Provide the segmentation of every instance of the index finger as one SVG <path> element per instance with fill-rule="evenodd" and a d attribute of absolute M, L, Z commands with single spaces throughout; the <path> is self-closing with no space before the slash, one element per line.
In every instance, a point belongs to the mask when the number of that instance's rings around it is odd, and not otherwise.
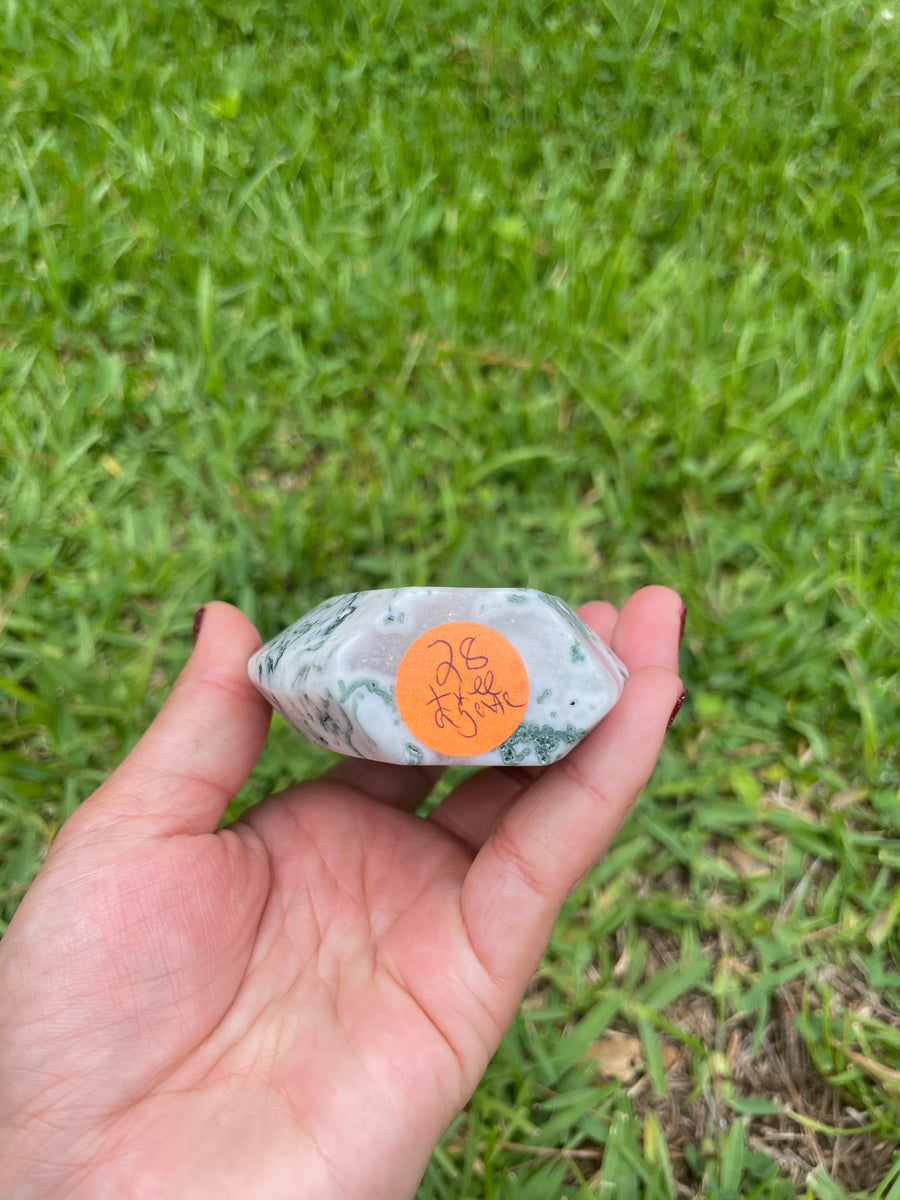
<path fill-rule="evenodd" d="M 654 585 L 642 589 L 630 596 L 619 613 L 610 603 L 593 601 L 579 608 L 578 614 L 617 654 L 632 673 L 643 666 L 653 665 L 677 672 L 678 651 L 684 606 L 680 596 L 669 588 Z M 480 848 L 505 809 L 548 769 L 541 767 L 493 767 L 469 776 L 434 810 L 429 819 L 464 841 L 476 852 Z"/>
<path fill-rule="evenodd" d="M 462 906 L 474 951 L 491 975 L 517 997 L 539 960 L 561 906 L 571 890 L 603 853 L 653 770 L 672 710 L 682 691 L 681 679 L 668 664 L 676 662 L 681 603 L 669 589 L 655 589 L 649 594 L 637 593 L 623 609 L 614 644 L 652 661 L 634 664 L 619 703 L 597 728 L 565 758 L 545 770 L 502 813 L 473 862 L 463 887 Z"/>

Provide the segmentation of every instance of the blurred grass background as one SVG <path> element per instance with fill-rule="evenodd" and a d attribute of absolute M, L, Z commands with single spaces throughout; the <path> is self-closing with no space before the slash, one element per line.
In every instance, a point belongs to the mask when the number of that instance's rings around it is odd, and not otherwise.
<path fill-rule="evenodd" d="M 900 828 L 898 594 L 900 579 L 900 10 L 886 4 L 754 0 L 713 11 L 699 0 L 552 2 L 175 0 L 8 0 L 0 17 L 0 459 L 2 463 L 0 904 L 5 927 L 60 822 L 137 740 L 188 652 L 193 611 L 212 596 L 240 604 L 267 637 L 334 592 L 420 582 L 534 585 L 577 603 L 659 581 L 679 589 L 690 607 L 682 670 L 690 692 L 651 787 L 606 861 L 573 898 L 525 1004 L 478 1093 L 439 1147 L 419 1192 L 423 1200 L 550 1197 L 900 1197 Z M 239 807 L 325 761 L 278 722 Z"/>

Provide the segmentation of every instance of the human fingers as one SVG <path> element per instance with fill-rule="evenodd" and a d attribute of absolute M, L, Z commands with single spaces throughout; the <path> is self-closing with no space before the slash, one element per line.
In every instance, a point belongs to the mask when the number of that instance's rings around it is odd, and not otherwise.
<path fill-rule="evenodd" d="M 613 633 L 619 614 L 616 606 L 609 602 L 603 601 L 590 601 L 577 609 L 577 614 L 608 646 L 611 642 Z"/>
<path fill-rule="evenodd" d="M 678 670 L 678 652 L 686 614 L 686 606 L 676 591 L 660 585 L 651 585 L 637 591 L 627 599 L 612 630 L 609 645 L 630 670 L 649 664 L 661 666 L 673 671 Z"/>
<path fill-rule="evenodd" d="M 225 808 L 247 778 L 265 742 L 271 709 L 249 680 L 245 664 L 261 641 L 252 623 L 236 608 L 218 601 L 205 606 L 194 650 L 161 710 L 130 754 L 95 794 L 78 809 L 71 831 L 128 823 L 129 827 L 152 835 L 215 830 Z"/>
<path fill-rule="evenodd" d="M 602 855 L 651 773 L 663 741 L 669 718 L 683 689 L 677 675 L 661 665 L 640 666 L 629 677 L 619 703 L 597 729 L 566 757 L 543 772 L 503 814 L 479 851 L 466 878 L 462 896 L 463 913 L 476 954 L 494 979 L 508 989 L 509 1002 L 514 1004 L 540 958 L 561 905 L 575 885 Z"/>
<path fill-rule="evenodd" d="M 430 815 L 431 820 L 465 842 L 474 850 L 479 849 L 501 813 L 545 768 L 538 766 L 501 766 L 484 769 L 470 776 L 454 789 Z M 577 609 L 579 617 L 606 643 L 610 643 L 618 614 L 615 606 L 608 602 L 592 601 Z"/>
<path fill-rule="evenodd" d="M 682 600 L 670 589 L 654 585 L 640 590 L 627 600 L 620 614 L 612 604 L 597 601 L 589 602 L 578 610 L 579 616 L 608 644 L 618 653 L 631 671 L 646 665 L 657 665 L 677 670 L 678 638 Z M 545 768 L 496 767 L 471 775 L 432 812 L 431 819 L 464 841 L 475 851 L 479 849 L 506 808 L 542 773 Z"/>

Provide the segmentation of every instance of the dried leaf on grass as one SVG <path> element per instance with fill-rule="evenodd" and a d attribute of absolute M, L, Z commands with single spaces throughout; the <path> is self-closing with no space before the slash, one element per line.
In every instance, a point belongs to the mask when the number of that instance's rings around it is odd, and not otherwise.
<path fill-rule="evenodd" d="M 640 1039 L 617 1031 L 611 1030 L 591 1046 L 585 1054 L 585 1058 L 595 1063 L 601 1076 L 626 1082 L 635 1078 L 645 1068 L 645 1056 L 643 1044 Z M 673 1045 L 663 1044 L 661 1051 L 663 1065 L 667 1071 L 678 1059 L 678 1050 Z"/>

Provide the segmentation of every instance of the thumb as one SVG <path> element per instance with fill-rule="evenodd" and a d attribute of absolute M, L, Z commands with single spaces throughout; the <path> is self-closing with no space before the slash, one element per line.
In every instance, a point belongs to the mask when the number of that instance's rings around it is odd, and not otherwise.
<path fill-rule="evenodd" d="M 234 607 L 217 601 L 205 607 L 196 645 L 159 714 L 127 758 L 71 819 L 82 832 L 127 824 L 130 831 L 156 835 L 215 831 L 223 812 L 247 778 L 265 742 L 271 709 L 249 681 L 246 663 L 261 641 L 252 623 Z"/>

